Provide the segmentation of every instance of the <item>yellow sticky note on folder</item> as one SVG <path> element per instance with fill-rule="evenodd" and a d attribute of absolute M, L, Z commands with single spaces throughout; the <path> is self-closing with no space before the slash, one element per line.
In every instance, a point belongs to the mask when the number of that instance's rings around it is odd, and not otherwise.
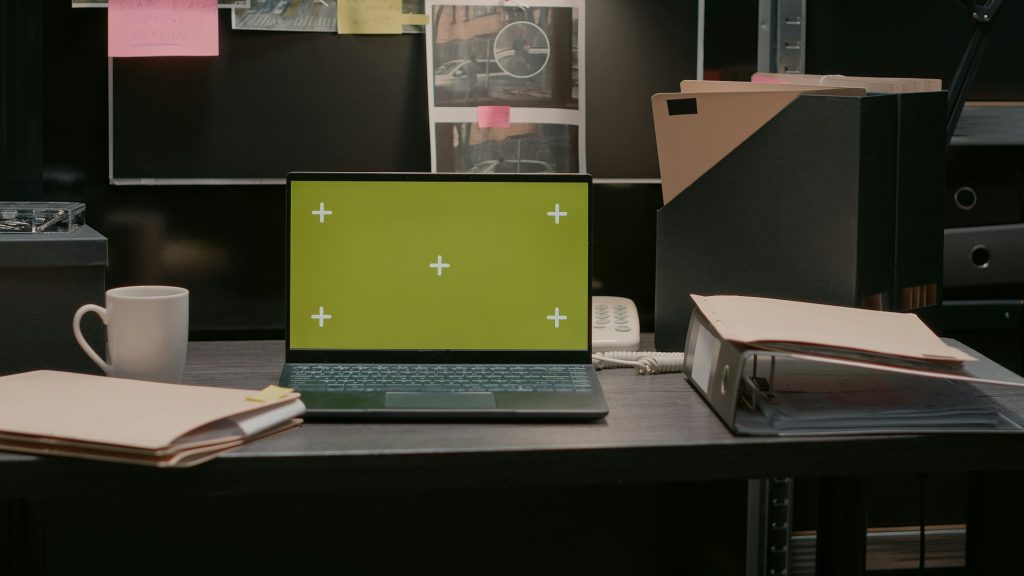
<path fill-rule="evenodd" d="M 270 385 L 256 393 L 245 397 L 248 401 L 269 403 L 278 400 L 287 396 L 292 392 L 292 388 L 285 388 L 274 385 Z"/>
<path fill-rule="evenodd" d="M 403 22 L 402 5 L 401 0 L 338 0 L 338 34 L 401 34 Z"/>

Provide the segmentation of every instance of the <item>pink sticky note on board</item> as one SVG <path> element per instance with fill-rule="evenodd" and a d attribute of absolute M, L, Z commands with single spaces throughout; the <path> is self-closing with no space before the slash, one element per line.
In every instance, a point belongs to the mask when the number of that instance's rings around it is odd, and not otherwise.
<path fill-rule="evenodd" d="M 477 106 L 478 124 L 479 128 L 508 128 L 510 124 L 510 106 Z"/>
<path fill-rule="evenodd" d="M 108 0 L 108 57 L 192 56 L 216 56 L 219 52 L 219 34 L 217 8 L 217 0 Z"/>
<path fill-rule="evenodd" d="M 756 73 L 751 76 L 751 82 L 755 83 L 782 84 L 786 82 L 773 78 Z"/>

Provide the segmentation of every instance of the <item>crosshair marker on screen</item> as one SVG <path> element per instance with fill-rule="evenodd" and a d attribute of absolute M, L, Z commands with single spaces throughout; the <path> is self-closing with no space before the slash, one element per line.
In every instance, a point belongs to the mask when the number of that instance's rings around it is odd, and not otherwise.
<path fill-rule="evenodd" d="M 560 314 L 559 306 L 558 308 L 556 305 L 555 310 L 553 315 L 548 315 L 546 319 L 554 321 L 554 327 L 557 329 L 560 325 L 560 321 L 567 320 L 567 316 Z"/>
<path fill-rule="evenodd" d="M 560 209 L 560 204 L 556 203 L 554 211 L 547 212 L 547 216 L 553 216 L 555 220 L 554 219 L 555 224 L 560 224 L 560 217 L 569 215 L 568 213 Z"/>
<path fill-rule="evenodd" d="M 427 266 L 437 269 L 437 275 L 441 277 L 443 273 L 443 269 L 448 268 L 451 266 L 449 263 L 444 263 L 441 255 L 438 255 L 436 263 L 432 263 Z"/>
<path fill-rule="evenodd" d="M 325 203 L 320 201 L 319 206 L 319 210 L 315 210 L 311 212 L 314 215 L 318 215 L 320 223 L 325 223 L 325 215 L 332 215 L 334 211 L 325 210 Z"/>
<path fill-rule="evenodd" d="M 324 313 L 324 307 L 320 305 L 318 314 L 311 315 L 311 319 L 318 320 L 320 328 L 324 327 L 324 320 L 332 319 L 332 315 Z"/>

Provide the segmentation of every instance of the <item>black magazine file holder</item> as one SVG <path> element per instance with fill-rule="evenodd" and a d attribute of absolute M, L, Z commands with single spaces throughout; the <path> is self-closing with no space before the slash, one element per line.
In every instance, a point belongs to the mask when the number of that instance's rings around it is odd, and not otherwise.
<path fill-rule="evenodd" d="M 742 294 L 889 310 L 893 303 L 897 197 L 898 95 L 839 96 L 802 94 L 662 208 L 657 216 L 655 332 L 657 349 L 682 351 L 693 306 L 689 294 Z"/>

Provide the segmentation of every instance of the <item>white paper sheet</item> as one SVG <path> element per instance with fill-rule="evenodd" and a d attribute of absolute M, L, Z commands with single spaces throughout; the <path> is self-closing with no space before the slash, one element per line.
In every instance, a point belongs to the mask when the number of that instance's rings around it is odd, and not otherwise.
<path fill-rule="evenodd" d="M 426 1 L 425 9 L 432 22 L 427 28 L 427 74 L 431 143 L 431 165 L 434 172 L 503 172 L 508 173 L 585 172 L 585 39 L 584 0 L 547 0 L 524 2 L 493 0 Z M 510 106 L 508 127 L 479 127 L 479 106 Z"/>

